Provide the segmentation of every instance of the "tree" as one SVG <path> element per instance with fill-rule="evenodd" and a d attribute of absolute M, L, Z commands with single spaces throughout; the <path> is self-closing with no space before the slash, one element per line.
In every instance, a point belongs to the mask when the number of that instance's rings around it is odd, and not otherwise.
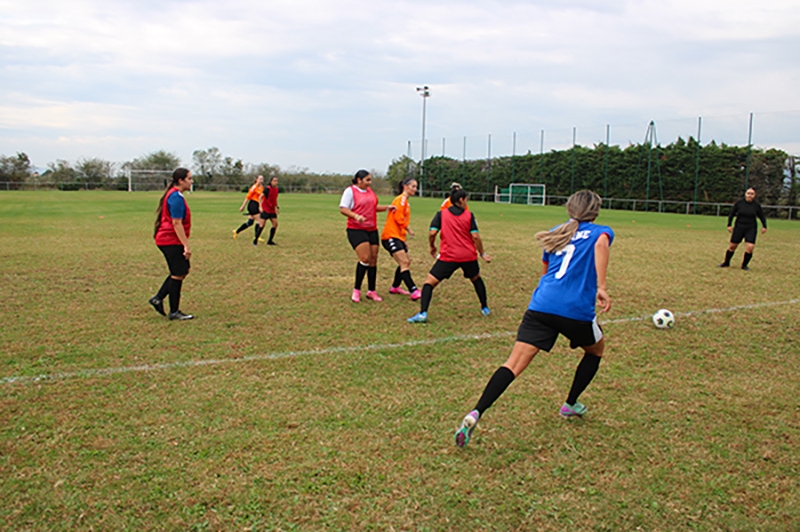
<path fill-rule="evenodd" d="M 76 169 L 81 175 L 80 180 L 94 188 L 104 185 L 112 180 L 112 174 L 114 165 L 110 162 L 99 158 L 92 158 L 90 159 L 82 159 L 78 161 Z"/>
<path fill-rule="evenodd" d="M 220 169 L 223 159 L 219 149 L 214 146 L 206 150 L 195 150 L 193 153 L 193 171 L 195 175 L 195 180 L 203 184 L 208 184 L 212 182 L 214 177 L 221 174 Z"/>
<path fill-rule="evenodd" d="M 0 181 L 4 181 L 8 183 L 5 188 L 10 189 L 18 189 L 20 183 L 24 183 L 31 175 L 31 163 L 29 157 L 23 152 L 18 152 L 15 157 L 11 156 L 0 156 Z"/>
<path fill-rule="evenodd" d="M 406 177 L 418 175 L 418 167 L 417 163 L 407 156 L 405 154 L 399 158 L 393 159 L 387 170 L 386 177 L 392 189 L 397 189 L 397 187 Z"/>
<path fill-rule="evenodd" d="M 124 164 L 123 167 L 135 170 L 155 170 L 172 172 L 177 168 L 181 166 L 181 160 L 176 154 L 162 150 L 158 150 L 147 155 L 137 158 L 130 162 Z"/>

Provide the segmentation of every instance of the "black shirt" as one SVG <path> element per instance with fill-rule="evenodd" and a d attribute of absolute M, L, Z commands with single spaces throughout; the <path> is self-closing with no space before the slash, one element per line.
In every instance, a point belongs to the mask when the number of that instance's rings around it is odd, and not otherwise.
<path fill-rule="evenodd" d="M 756 200 L 748 203 L 745 199 L 741 199 L 732 206 L 727 224 L 730 228 L 734 216 L 736 220 L 735 226 L 741 228 L 749 228 L 757 226 L 756 217 L 760 218 L 763 228 L 767 227 L 766 219 L 761 206 Z"/>

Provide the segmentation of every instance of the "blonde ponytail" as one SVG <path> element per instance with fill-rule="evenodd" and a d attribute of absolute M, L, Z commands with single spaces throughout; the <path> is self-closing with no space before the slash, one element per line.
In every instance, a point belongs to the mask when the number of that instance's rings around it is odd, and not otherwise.
<path fill-rule="evenodd" d="M 561 250 L 569 244 L 578 229 L 580 222 L 589 221 L 594 221 L 598 216 L 602 202 L 600 196 L 589 190 L 582 190 L 573 194 L 567 201 L 566 208 L 570 217 L 569 221 L 556 227 L 549 231 L 543 231 L 536 233 L 535 237 L 547 252 L 556 252 Z"/>

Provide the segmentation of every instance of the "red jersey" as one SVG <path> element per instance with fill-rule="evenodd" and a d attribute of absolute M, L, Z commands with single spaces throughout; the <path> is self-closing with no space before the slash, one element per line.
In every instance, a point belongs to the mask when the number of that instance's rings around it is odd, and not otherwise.
<path fill-rule="evenodd" d="M 264 189 L 262 198 L 261 202 L 262 210 L 266 213 L 275 214 L 277 206 L 277 200 L 279 192 L 278 187 L 274 187 L 268 184 Z"/>
<path fill-rule="evenodd" d="M 354 185 L 352 185 L 353 191 L 353 204 L 352 211 L 365 217 L 365 222 L 358 222 L 352 218 L 348 218 L 347 223 L 347 228 L 368 231 L 377 231 L 377 208 L 378 200 L 377 196 L 370 187 L 365 191 L 359 189 Z"/>
<path fill-rule="evenodd" d="M 164 197 L 162 206 L 160 223 L 155 235 L 155 241 L 158 246 L 175 245 L 183 245 L 176 233 L 172 222 L 172 218 L 169 211 L 168 202 L 171 195 L 176 193 L 180 194 L 180 191 L 173 186 Z M 185 208 L 185 215 L 183 219 L 183 226 L 186 237 L 188 238 L 190 234 L 191 224 L 191 216 L 189 207 L 184 198 L 182 198 Z"/>
<path fill-rule="evenodd" d="M 441 244 L 440 248 L 439 259 L 446 262 L 468 262 L 477 260 L 478 256 L 477 250 L 471 235 L 472 221 L 472 215 L 469 211 L 465 210 L 458 216 L 454 215 L 448 208 L 441 212 Z"/>

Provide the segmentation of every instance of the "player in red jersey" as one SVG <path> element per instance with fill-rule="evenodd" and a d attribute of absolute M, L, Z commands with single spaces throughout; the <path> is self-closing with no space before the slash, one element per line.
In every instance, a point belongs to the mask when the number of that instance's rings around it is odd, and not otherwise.
<path fill-rule="evenodd" d="M 254 243 L 256 245 L 265 225 L 266 220 L 270 220 L 272 226 L 270 230 L 270 234 L 266 245 L 278 245 L 273 241 L 278 225 L 277 217 L 280 210 L 278 203 L 278 199 L 279 189 L 277 176 L 271 176 L 269 183 L 265 187 L 260 201 L 261 205 L 261 211 L 255 238 Z"/>

